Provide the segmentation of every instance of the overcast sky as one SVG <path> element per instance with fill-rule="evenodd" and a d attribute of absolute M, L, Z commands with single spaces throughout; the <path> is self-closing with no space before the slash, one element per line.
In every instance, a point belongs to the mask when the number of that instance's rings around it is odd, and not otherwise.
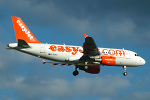
<path fill-rule="evenodd" d="M 0 0 L 0 70 L 0 100 L 58 100 L 62 99 L 75 100 L 84 100 L 82 99 L 91 100 L 95 99 L 98 100 L 150 100 L 150 72 L 149 62 L 150 36 L 150 0 L 78 0 Z M 104 47 L 117 48 L 121 49 L 124 48 L 133 51 L 137 52 L 140 56 L 146 60 L 146 64 L 143 66 L 132 68 L 127 68 L 128 75 L 125 78 L 123 75 L 123 70 L 121 67 L 105 66 L 101 66 L 101 70 L 100 74 L 96 75 L 88 74 L 82 71 L 79 71 L 79 75 L 75 77 L 71 74 L 75 70 L 73 66 L 52 66 L 51 64 L 47 64 L 43 65 L 41 59 L 25 54 L 12 50 L 6 50 L 8 43 L 12 43 L 16 42 L 16 40 L 12 22 L 11 20 L 11 16 L 16 16 L 20 17 L 32 32 L 38 40 L 44 43 L 49 43 L 75 45 L 83 45 L 84 39 L 83 32 L 93 37 L 98 47 Z"/>

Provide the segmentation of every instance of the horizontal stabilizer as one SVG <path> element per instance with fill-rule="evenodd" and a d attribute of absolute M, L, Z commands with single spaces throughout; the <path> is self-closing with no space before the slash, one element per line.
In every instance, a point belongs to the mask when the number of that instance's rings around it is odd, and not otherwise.
<path fill-rule="evenodd" d="M 18 46 L 21 47 L 26 48 L 30 48 L 30 46 L 22 39 L 18 39 Z"/>
<path fill-rule="evenodd" d="M 43 64 L 47 63 L 51 63 L 54 67 L 54 65 L 58 65 L 61 64 L 61 66 L 66 65 L 70 66 L 71 65 L 73 64 L 62 63 L 52 62 L 47 62 L 44 60 L 42 60 Z"/>
<path fill-rule="evenodd" d="M 5 48 L 8 50 L 12 50 L 12 48 Z"/>

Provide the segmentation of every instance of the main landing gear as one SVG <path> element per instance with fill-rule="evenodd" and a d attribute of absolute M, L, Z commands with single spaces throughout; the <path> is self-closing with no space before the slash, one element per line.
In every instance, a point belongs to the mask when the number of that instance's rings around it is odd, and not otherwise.
<path fill-rule="evenodd" d="M 126 66 L 123 66 L 124 71 L 123 75 L 126 76 L 127 74 L 126 70 Z"/>
<path fill-rule="evenodd" d="M 77 76 L 79 74 L 78 70 L 75 70 L 73 73 L 74 76 Z"/>
<path fill-rule="evenodd" d="M 85 62 L 85 66 L 77 66 L 76 64 L 75 71 L 73 71 L 73 75 L 76 76 L 80 73 L 79 72 L 77 69 L 78 67 L 80 70 L 84 70 L 84 71 L 88 69 L 87 63 L 89 62 Z"/>
<path fill-rule="evenodd" d="M 74 76 L 77 76 L 79 73 L 77 69 L 77 67 L 76 67 L 74 72 L 73 73 Z"/>

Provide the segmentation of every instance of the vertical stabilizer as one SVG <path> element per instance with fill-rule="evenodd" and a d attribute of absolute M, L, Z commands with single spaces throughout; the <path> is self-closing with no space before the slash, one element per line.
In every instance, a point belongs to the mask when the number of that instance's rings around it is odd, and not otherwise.
<path fill-rule="evenodd" d="M 30 43 L 42 43 L 38 41 L 31 32 L 21 19 L 20 17 L 16 17 L 12 16 L 12 20 L 13 24 L 16 37 L 17 42 L 18 44 L 18 39 L 23 39 L 25 42 Z"/>

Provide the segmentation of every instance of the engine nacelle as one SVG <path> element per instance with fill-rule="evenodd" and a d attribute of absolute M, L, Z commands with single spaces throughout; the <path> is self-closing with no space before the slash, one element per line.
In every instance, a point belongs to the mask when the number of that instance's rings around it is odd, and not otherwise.
<path fill-rule="evenodd" d="M 87 66 L 87 68 L 84 66 L 80 66 L 79 69 L 82 70 L 83 70 L 88 73 L 93 74 L 98 74 L 100 71 L 100 66 Z"/>
<path fill-rule="evenodd" d="M 105 65 L 114 66 L 116 62 L 116 57 L 108 56 L 102 56 L 102 62 L 101 63 Z"/>
<path fill-rule="evenodd" d="M 100 66 L 88 66 L 88 68 L 85 72 L 93 74 L 98 74 L 100 71 Z"/>

